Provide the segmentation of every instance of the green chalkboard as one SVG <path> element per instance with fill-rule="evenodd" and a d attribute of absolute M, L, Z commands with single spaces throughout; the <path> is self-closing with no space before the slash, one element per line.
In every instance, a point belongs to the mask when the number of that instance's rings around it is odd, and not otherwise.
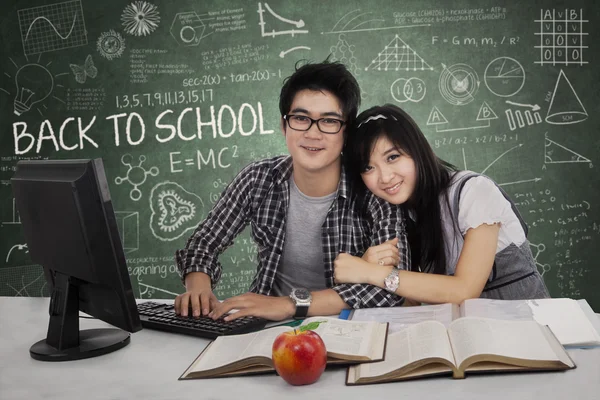
<path fill-rule="evenodd" d="M 600 311 L 600 276 L 598 239 L 600 235 L 599 195 L 596 160 L 600 144 L 600 82 L 598 49 L 600 10 L 593 0 L 516 2 L 491 0 L 442 2 L 438 0 L 376 1 L 331 0 L 277 1 L 74 1 L 5 0 L 0 7 L 0 236 L 0 296 L 38 296 L 47 294 L 42 270 L 29 260 L 9 182 L 18 159 L 103 157 L 136 296 L 172 298 L 183 289 L 172 258 L 236 173 L 250 161 L 286 153 L 278 109 L 278 94 L 283 80 L 301 59 L 320 61 L 329 56 L 346 64 L 356 76 L 363 91 L 363 107 L 392 102 L 406 109 L 420 124 L 438 155 L 458 166 L 490 175 L 514 198 L 530 228 L 530 241 L 538 266 L 553 296 L 585 298 Z M 225 272 L 216 292 L 219 299 L 244 292 L 253 278 L 257 250 L 245 231 L 221 258 Z M 166 197 L 190 206 L 189 214 L 173 223 L 164 218 Z"/>

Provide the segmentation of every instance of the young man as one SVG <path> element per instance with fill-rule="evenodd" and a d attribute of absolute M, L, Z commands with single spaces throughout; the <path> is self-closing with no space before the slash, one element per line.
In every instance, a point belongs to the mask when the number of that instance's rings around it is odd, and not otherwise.
<path fill-rule="evenodd" d="M 378 306 L 392 306 L 402 303 L 402 298 L 375 286 L 358 284 L 334 285 L 333 264 L 338 254 L 344 252 L 361 256 L 370 246 L 380 244 L 396 236 L 399 230 L 399 256 L 393 256 L 401 269 L 409 269 L 409 254 L 403 221 L 398 221 L 391 205 L 371 196 L 361 208 L 356 200 L 342 166 L 341 155 L 348 128 L 353 123 L 360 101 L 360 91 L 356 80 L 342 64 L 327 62 L 304 65 L 285 81 L 280 97 L 281 126 L 290 155 L 254 162 L 243 169 L 227 187 L 214 207 L 187 242 L 186 248 L 176 251 L 176 259 L 181 274 L 185 281 L 186 291 L 175 299 L 176 313 L 186 316 L 190 304 L 194 316 L 208 315 L 216 319 L 234 309 L 238 311 L 226 316 L 228 320 L 250 315 L 273 320 L 339 313 L 342 309 Z M 252 237 L 258 246 L 258 271 L 248 293 L 218 302 L 212 291 L 220 278 L 222 268 L 217 258 L 249 223 Z"/>

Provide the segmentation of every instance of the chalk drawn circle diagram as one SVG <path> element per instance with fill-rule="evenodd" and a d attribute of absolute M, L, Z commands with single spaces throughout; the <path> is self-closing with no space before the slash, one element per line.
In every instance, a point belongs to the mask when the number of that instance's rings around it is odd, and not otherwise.
<path fill-rule="evenodd" d="M 155 5 L 142 1 L 136 1 L 126 7 L 122 13 L 121 20 L 125 30 L 128 34 L 138 36 L 145 36 L 153 32 L 158 27 L 160 20 L 160 15 Z"/>
<path fill-rule="evenodd" d="M 525 71 L 521 64 L 515 59 L 508 57 L 498 57 L 489 63 L 484 73 L 484 81 L 488 89 L 494 94 L 500 97 L 510 97 L 515 95 L 521 90 L 525 83 Z"/>
<path fill-rule="evenodd" d="M 97 49 L 100 54 L 104 57 L 109 60 L 113 60 L 115 58 L 119 58 L 123 54 L 125 47 L 125 41 L 123 37 L 118 33 L 112 30 L 101 34 L 97 41 Z"/>
<path fill-rule="evenodd" d="M 473 101 L 479 87 L 479 79 L 475 70 L 467 64 L 456 64 L 449 67 L 444 66 L 443 70 L 440 76 L 439 85 L 440 94 L 444 97 L 445 100 L 454 105 L 465 105 Z"/>
<path fill-rule="evenodd" d="M 185 26 L 181 28 L 180 33 L 180 38 L 185 44 L 192 43 L 196 38 L 196 31 L 190 26 Z"/>
<path fill-rule="evenodd" d="M 146 156 L 143 155 L 139 156 L 139 162 L 137 166 L 133 164 L 133 158 L 130 154 L 126 154 L 121 157 L 121 162 L 123 165 L 129 167 L 125 177 L 116 177 L 115 182 L 118 186 L 126 181 L 133 186 L 130 192 L 130 198 L 134 201 L 139 201 L 142 197 L 142 191 L 137 187 L 144 184 L 148 175 L 157 176 L 159 172 L 158 168 L 154 166 L 147 170 L 142 167 L 142 165 L 146 160 Z"/>
<path fill-rule="evenodd" d="M 408 79 L 400 78 L 393 82 L 390 89 L 392 97 L 398 102 L 402 103 L 408 101 L 414 102 L 416 103 L 421 101 L 424 97 L 426 93 L 426 87 L 424 81 L 415 77 L 413 77 Z"/>

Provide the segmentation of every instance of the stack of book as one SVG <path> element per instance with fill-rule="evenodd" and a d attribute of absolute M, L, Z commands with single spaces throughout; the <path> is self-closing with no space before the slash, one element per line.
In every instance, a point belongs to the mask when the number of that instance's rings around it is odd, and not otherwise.
<path fill-rule="evenodd" d="M 568 299 L 552 299 L 512 301 L 473 299 L 458 305 L 447 304 L 412 307 L 379 308 L 356 310 L 346 314 L 347 320 L 328 317 L 314 317 L 304 320 L 303 325 L 311 324 L 324 341 L 328 354 L 328 364 L 347 364 L 346 385 L 356 385 L 398 381 L 440 375 L 464 378 L 466 373 L 532 371 L 557 371 L 575 368 L 575 364 L 565 350 L 565 346 L 587 347 L 600 345 L 600 324 L 587 303 Z M 275 372 L 271 356 L 273 340 L 281 333 L 295 328 L 278 326 L 249 334 L 220 337 L 209 344 L 183 373 L 180 379 L 198 379 Z"/>

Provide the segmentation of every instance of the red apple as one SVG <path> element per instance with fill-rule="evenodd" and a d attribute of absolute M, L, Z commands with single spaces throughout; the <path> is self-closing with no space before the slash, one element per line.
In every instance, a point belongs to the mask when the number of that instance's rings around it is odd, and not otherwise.
<path fill-rule="evenodd" d="M 272 347 L 272 357 L 275 369 L 280 376 L 287 382 L 292 385 L 304 385 L 311 384 L 317 381 L 326 367 L 327 353 L 325 345 L 321 337 L 315 332 L 311 330 L 294 330 L 282 333 L 276 337 Z"/>

